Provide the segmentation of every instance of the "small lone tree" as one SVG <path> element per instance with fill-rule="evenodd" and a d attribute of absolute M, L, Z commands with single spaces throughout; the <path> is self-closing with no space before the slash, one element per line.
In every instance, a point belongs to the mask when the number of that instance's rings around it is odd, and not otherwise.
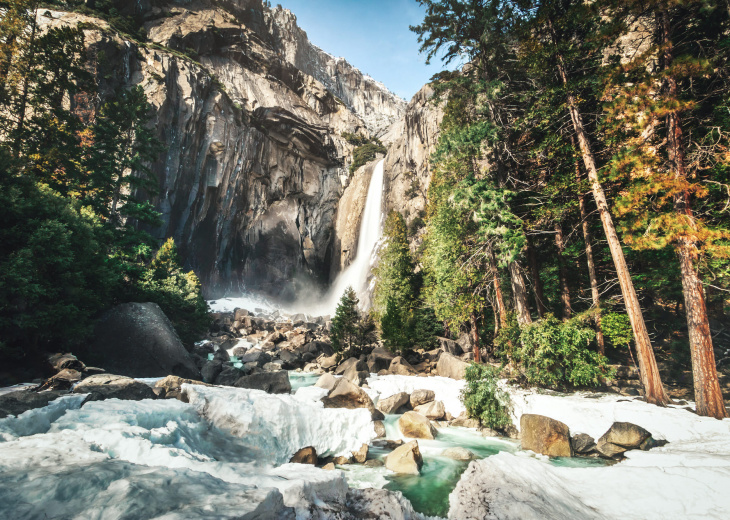
<path fill-rule="evenodd" d="M 350 349 L 357 344 L 358 331 L 359 313 L 357 308 L 359 300 L 355 292 L 352 287 L 348 287 L 339 302 L 332 322 L 331 333 L 330 335 L 333 349 L 337 352 Z"/>

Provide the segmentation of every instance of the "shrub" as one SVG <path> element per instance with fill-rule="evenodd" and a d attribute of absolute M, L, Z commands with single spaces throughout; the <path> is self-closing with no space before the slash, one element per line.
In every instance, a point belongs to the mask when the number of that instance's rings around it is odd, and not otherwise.
<path fill-rule="evenodd" d="M 608 313 L 601 318 L 601 328 L 606 339 L 616 348 L 628 347 L 633 339 L 633 332 L 628 315 L 619 313 Z"/>
<path fill-rule="evenodd" d="M 377 138 L 357 147 L 353 152 L 353 161 L 350 167 L 350 174 L 352 175 L 360 167 L 374 160 L 378 154 L 383 154 L 387 153 L 387 150 Z"/>
<path fill-rule="evenodd" d="M 479 420 L 482 425 L 494 429 L 501 430 L 513 423 L 510 416 L 511 408 L 510 396 L 498 386 L 497 370 L 490 366 L 473 363 L 468 366 L 465 375 L 466 385 L 461 393 L 461 399 L 465 406 L 469 417 Z"/>

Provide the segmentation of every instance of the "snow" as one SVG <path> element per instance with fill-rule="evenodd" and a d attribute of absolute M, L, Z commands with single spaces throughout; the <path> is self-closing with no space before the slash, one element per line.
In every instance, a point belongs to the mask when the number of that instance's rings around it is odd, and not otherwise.
<path fill-rule="evenodd" d="M 559 420 L 570 426 L 571 434 L 586 433 L 597 439 L 616 421 L 632 422 L 650 431 L 655 438 L 669 441 L 668 445 L 646 452 L 629 450 L 626 461 L 606 468 L 578 468 L 556 467 L 543 460 L 504 453 L 473 463 L 451 497 L 453 518 L 498 518 L 502 519 L 555 518 L 577 519 L 596 518 L 648 519 L 653 518 L 727 518 L 730 505 L 730 419 L 721 420 L 700 417 L 683 407 L 673 406 L 663 408 L 647 404 L 637 399 L 611 395 L 578 393 L 566 395 L 510 388 L 515 425 L 519 428 L 519 417 L 525 413 L 535 413 Z M 489 504 L 489 513 L 479 517 L 473 500 Z"/>
<path fill-rule="evenodd" d="M 376 392 L 381 400 L 401 392 L 411 393 L 418 389 L 432 390 L 435 394 L 435 400 L 443 402 L 447 412 L 456 417 L 465 411 L 460 395 L 465 383 L 461 381 L 438 376 L 426 377 L 392 375 L 378 376 L 372 373 L 367 382 L 372 391 Z"/>

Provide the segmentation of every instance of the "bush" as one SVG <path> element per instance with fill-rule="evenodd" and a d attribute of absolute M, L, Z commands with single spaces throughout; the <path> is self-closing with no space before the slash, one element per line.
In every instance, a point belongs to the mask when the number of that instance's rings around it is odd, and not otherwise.
<path fill-rule="evenodd" d="M 616 348 L 629 347 L 633 338 L 633 332 L 628 315 L 619 313 L 608 313 L 601 318 L 601 328 L 607 341 Z"/>
<path fill-rule="evenodd" d="M 511 403 L 509 395 L 498 386 L 497 370 L 490 366 L 473 363 L 468 366 L 465 375 L 466 385 L 461 393 L 461 399 L 465 406 L 469 417 L 479 420 L 482 425 L 494 429 L 500 430 L 512 424 L 511 415 Z"/>
<path fill-rule="evenodd" d="M 350 167 L 350 174 L 352 175 L 357 169 L 374 160 L 378 154 L 383 154 L 387 153 L 387 150 L 377 138 L 355 148 L 353 155 L 353 161 Z"/>
<path fill-rule="evenodd" d="M 524 371 L 527 383 L 550 388 L 561 388 L 567 386 L 598 386 L 604 378 L 612 377 L 607 359 L 594 350 L 595 331 L 578 317 L 563 323 L 552 315 L 548 315 L 543 319 L 522 328 L 519 335 L 519 345 L 515 353 L 515 359 Z"/>

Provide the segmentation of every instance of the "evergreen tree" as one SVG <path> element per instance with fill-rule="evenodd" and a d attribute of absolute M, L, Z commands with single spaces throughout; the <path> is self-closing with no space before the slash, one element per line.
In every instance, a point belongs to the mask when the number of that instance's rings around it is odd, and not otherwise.
<path fill-rule="evenodd" d="M 333 348 L 336 352 L 347 351 L 357 345 L 358 323 L 360 318 L 358 310 L 359 299 L 352 287 L 348 287 L 341 298 L 332 321 L 330 336 Z"/>
<path fill-rule="evenodd" d="M 374 294 L 373 309 L 377 315 L 385 314 L 387 305 L 391 301 L 400 308 L 404 316 L 408 316 L 414 304 L 415 298 L 412 279 L 414 266 L 409 247 L 407 230 L 405 220 L 399 212 L 391 211 L 385 220 L 383 235 L 385 243 L 380 253 L 377 266 L 373 270 L 376 280 Z"/>

